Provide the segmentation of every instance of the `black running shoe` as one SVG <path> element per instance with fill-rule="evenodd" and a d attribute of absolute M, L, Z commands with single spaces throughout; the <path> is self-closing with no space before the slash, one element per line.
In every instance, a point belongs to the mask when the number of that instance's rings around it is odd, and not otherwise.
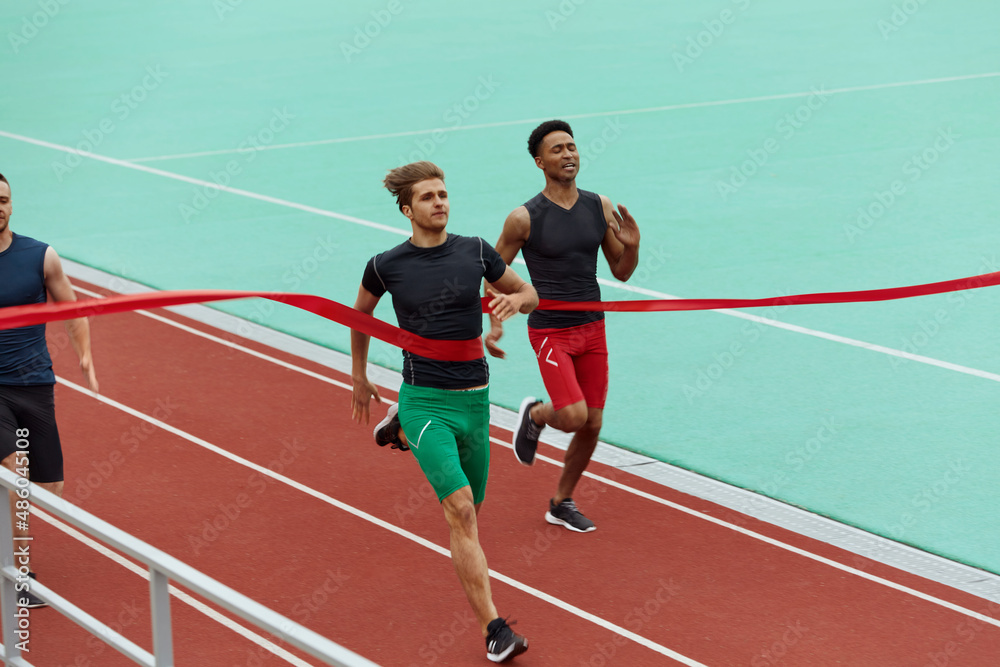
<path fill-rule="evenodd" d="M 384 419 L 377 424 L 373 432 L 376 444 L 383 447 L 388 444 L 392 443 L 392 449 L 399 449 L 406 452 L 410 448 L 399 439 L 400 423 L 398 416 L 398 403 L 390 406 Z"/>
<path fill-rule="evenodd" d="M 48 603 L 43 600 L 30 591 L 30 582 L 26 590 L 15 592 L 16 601 L 18 606 L 33 609 L 48 606 Z M 30 571 L 29 576 L 32 580 L 36 580 L 36 574 Z"/>
<path fill-rule="evenodd" d="M 596 529 L 595 523 L 583 515 L 579 510 L 571 498 L 566 498 L 556 506 L 550 498 L 550 507 L 545 516 L 547 522 L 554 525 L 561 525 L 574 532 L 590 532 Z"/>
<path fill-rule="evenodd" d="M 517 428 L 514 433 L 514 452 L 519 462 L 525 465 L 533 465 L 537 449 L 539 436 L 544 427 L 534 422 L 529 415 L 533 406 L 543 402 L 533 397 L 528 397 L 523 400 L 519 411 Z"/>
<path fill-rule="evenodd" d="M 487 628 L 488 633 L 486 638 L 487 656 L 490 661 L 500 663 L 523 653 L 528 649 L 528 641 L 525 637 L 515 634 L 504 619 L 498 618 L 490 622 Z M 516 620 L 510 623 L 515 624 Z"/>

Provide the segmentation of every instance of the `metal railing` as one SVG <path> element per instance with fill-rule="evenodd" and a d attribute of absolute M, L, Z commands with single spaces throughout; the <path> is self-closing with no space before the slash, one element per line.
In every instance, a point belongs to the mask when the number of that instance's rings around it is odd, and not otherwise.
<path fill-rule="evenodd" d="M 248 621 L 259 628 L 335 667 L 379 667 L 374 663 L 360 656 L 218 582 L 177 559 L 73 505 L 5 468 L 0 467 L 0 610 L 3 642 L 0 646 L 0 661 L 11 667 L 33 667 L 24 657 L 21 648 L 27 648 L 31 633 L 29 609 L 17 606 L 18 588 L 29 590 L 49 605 L 137 663 L 150 667 L 174 667 L 169 582 L 174 581 Z M 149 568 L 153 647 L 152 654 L 107 625 L 47 587 L 28 577 L 28 567 L 16 560 L 9 494 L 5 490 L 16 493 L 15 502 L 29 501 L 16 507 L 20 511 L 29 506 L 38 506 L 80 530 L 145 564 Z M 30 542 L 22 538 L 16 543 L 19 553 L 30 549 Z"/>

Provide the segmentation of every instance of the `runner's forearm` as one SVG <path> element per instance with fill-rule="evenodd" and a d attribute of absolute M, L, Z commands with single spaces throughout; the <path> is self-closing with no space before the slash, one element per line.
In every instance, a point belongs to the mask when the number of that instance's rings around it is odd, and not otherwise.
<path fill-rule="evenodd" d="M 81 362 L 88 362 L 92 359 L 90 337 L 89 323 L 86 317 L 67 320 L 65 323 L 65 328 L 69 337 L 74 350 Z"/>
<path fill-rule="evenodd" d="M 367 380 L 367 363 L 369 347 L 371 337 L 366 334 L 353 330 L 351 330 L 352 379 L 356 382 Z"/>
<path fill-rule="evenodd" d="M 529 283 L 524 283 L 515 294 L 521 296 L 522 302 L 519 308 L 519 313 L 526 314 L 531 312 L 538 306 L 539 300 L 536 289 Z"/>
<path fill-rule="evenodd" d="M 612 273 L 617 280 L 625 282 L 629 279 L 637 267 L 639 250 L 638 245 L 633 246 L 625 246 L 615 265 L 611 267 Z"/>

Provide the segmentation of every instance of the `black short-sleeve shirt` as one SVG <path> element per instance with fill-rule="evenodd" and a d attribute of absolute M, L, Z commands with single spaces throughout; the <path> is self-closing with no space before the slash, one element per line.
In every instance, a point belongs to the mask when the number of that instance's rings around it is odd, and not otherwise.
<path fill-rule="evenodd" d="M 399 327 L 408 332 L 427 338 L 441 340 L 468 340 L 482 335 L 481 281 L 493 282 L 501 278 L 507 267 L 497 251 L 481 238 L 448 234 L 444 244 L 429 248 L 415 246 L 409 240 L 370 259 L 363 274 L 362 286 L 378 298 L 390 292 Z M 449 389 L 461 389 L 488 384 L 489 370 L 485 358 L 466 362 L 443 362 L 420 356 L 403 350 L 403 381 L 412 385 Z"/>

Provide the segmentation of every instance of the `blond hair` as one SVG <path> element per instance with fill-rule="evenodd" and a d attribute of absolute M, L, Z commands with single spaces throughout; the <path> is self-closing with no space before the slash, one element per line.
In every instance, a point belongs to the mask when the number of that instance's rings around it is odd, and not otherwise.
<path fill-rule="evenodd" d="M 444 180 L 444 173 L 442 169 L 432 162 L 426 161 L 419 161 L 389 170 L 384 180 L 384 186 L 390 193 L 396 197 L 400 212 L 404 206 L 411 206 L 413 186 L 421 181 L 431 179 L 439 179 Z"/>

